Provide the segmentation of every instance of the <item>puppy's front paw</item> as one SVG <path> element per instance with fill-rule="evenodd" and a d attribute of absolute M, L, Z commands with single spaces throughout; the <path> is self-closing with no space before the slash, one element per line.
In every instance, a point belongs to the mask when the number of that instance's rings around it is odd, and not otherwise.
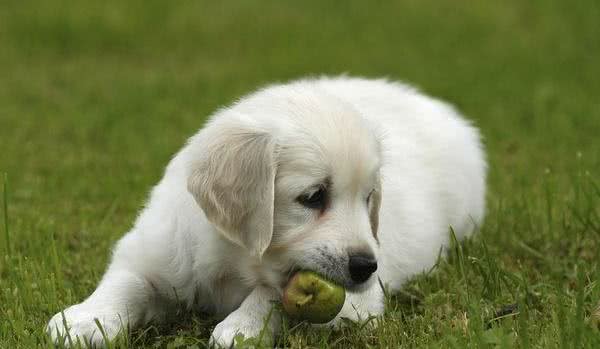
<path fill-rule="evenodd" d="M 78 304 L 70 307 L 52 317 L 47 326 L 46 330 L 55 344 L 62 343 L 66 346 L 70 346 L 71 342 L 75 345 L 79 340 L 82 344 L 87 343 L 93 346 L 100 346 L 104 345 L 104 341 L 103 330 L 107 339 L 111 340 L 115 338 L 125 324 L 125 319 L 121 320 L 117 313 L 106 310 L 99 310 L 84 304 Z M 102 332 L 99 328 L 97 322 L 102 326 Z"/>
<path fill-rule="evenodd" d="M 265 322 L 257 318 L 251 314 L 246 314 L 236 311 L 231 314 L 217 325 L 213 331 L 210 340 L 210 346 L 229 348 L 234 344 L 235 338 L 238 334 L 243 335 L 244 339 L 253 338 L 259 338 L 263 329 L 265 330 L 261 339 L 261 344 L 264 345 L 272 341 L 273 331 L 269 326 L 265 327 Z"/>
<path fill-rule="evenodd" d="M 342 309 L 335 319 L 325 325 L 337 328 L 343 327 L 347 322 L 342 319 L 347 319 L 353 322 L 362 323 L 368 322 L 370 325 L 377 326 L 379 322 L 378 316 L 383 314 L 384 310 L 384 299 L 383 292 L 380 287 L 377 285 L 362 293 L 348 293 L 346 300 Z"/>

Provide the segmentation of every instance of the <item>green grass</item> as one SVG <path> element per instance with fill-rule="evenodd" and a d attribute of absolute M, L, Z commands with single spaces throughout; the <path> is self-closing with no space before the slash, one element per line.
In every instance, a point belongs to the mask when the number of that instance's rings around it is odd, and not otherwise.
<path fill-rule="evenodd" d="M 479 235 L 454 249 L 434 270 L 409 282 L 402 293 L 389 298 L 383 325 L 376 329 L 352 325 L 340 332 L 289 327 L 278 344 L 293 347 L 522 347 L 600 347 L 599 320 L 592 315 L 600 300 L 600 25 L 600 2 L 593 0 L 571 2 L 547 0 L 487 2 L 416 0 L 396 2 L 258 1 L 100 1 L 86 2 L 5 0 L 0 7 L 0 173 L 5 172 L 0 247 L 0 348 L 50 347 L 43 329 L 49 317 L 66 306 L 81 301 L 92 291 L 104 271 L 113 243 L 130 227 L 151 186 L 158 181 L 167 162 L 212 111 L 263 84 L 313 74 L 351 74 L 402 79 L 457 105 L 483 132 L 489 160 L 488 215 Z M 196 314 L 182 314 L 174 325 L 144 328 L 120 340 L 114 347 L 180 348 L 204 346 L 215 322 Z"/>

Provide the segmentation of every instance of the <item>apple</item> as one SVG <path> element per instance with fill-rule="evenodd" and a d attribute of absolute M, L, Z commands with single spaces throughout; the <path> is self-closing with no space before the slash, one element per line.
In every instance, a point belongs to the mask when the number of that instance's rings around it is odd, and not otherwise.
<path fill-rule="evenodd" d="M 290 279 L 284 289 L 282 304 L 285 311 L 291 317 L 300 320 L 305 320 L 311 323 L 326 323 L 334 319 L 342 308 L 345 300 L 345 289 L 341 286 L 334 283 L 311 271 L 299 271 Z"/>

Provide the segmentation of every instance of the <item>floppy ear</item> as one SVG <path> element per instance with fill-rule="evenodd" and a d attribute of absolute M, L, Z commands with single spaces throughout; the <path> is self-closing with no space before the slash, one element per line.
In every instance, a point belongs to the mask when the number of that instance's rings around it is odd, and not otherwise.
<path fill-rule="evenodd" d="M 371 196 L 369 208 L 369 215 L 371 228 L 374 238 L 378 241 L 378 237 L 379 215 L 379 211 L 381 203 L 382 193 L 381 182 L 378 178 L 377 182 L 376 187 Z"/>
<path fill-rule="evenodd" d="M 210 130 L 201 136 L 202 153 L 194 164 L 191 174 L 188 179 L 188 189 L 204 212 L 207 218 L 218 230 L 227 239 L 249 250 L 252 254 L 260 257 L 268 247 L 272 238 L 274 198 L 275 164 L 274 158 L 275 146 L 271 135 L 265 131 L 242 126 L 212 123 Z"/>

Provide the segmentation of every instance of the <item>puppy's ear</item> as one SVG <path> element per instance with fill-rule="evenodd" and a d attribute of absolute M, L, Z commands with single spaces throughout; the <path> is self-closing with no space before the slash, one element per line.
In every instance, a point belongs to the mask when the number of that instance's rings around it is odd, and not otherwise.
<path fill-rule="evenodd" d="M 371 196 L 369 208 L 369 215 L 371 228 L 374 238 L 378 241 L 378 237 L 379 215 L 379 211 L 381 203 L 382 195 L 381 181 L 378 179 L 376 187 Z"/>
<path fill-rule="evenodd" d="M 268 247 L 272 238 L 273 222 L 275 167 L 275 146 L 273 138 L 268 132 L 234 124 L 213 123 L 207 131 L 200 135 L 200 144 L 202 153 L 195 162 L 188 180 L 188 191 L 192 194 L 210 222 L 229 240 L 247 249 L 254 255 L 260 257 Z"/>

